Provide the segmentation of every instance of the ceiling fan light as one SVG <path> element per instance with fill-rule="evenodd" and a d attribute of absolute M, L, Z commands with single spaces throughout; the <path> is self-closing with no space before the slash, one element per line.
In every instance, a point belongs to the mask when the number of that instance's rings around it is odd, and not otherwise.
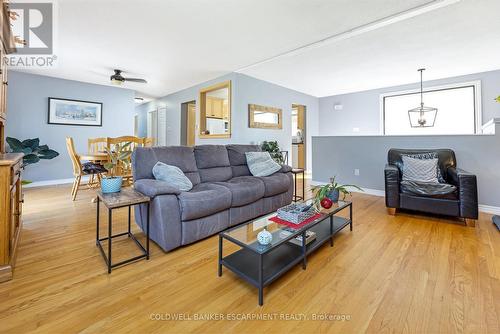
<path fill-rule="evenodd" d="M 112 78 L 111 81 L 111 83 L 118 86 L 123 84 L 123 80 L 118 80 L 114 78 Z"/>

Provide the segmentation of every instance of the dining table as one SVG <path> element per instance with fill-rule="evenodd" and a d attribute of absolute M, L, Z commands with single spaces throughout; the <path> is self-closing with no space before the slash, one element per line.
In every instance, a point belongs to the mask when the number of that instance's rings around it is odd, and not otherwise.
<path fill-rule="evenodd" d="M 80 155 L 80 159 L 81 161 L 98 162 L 108 161 L 109 157 L 107 153 L 105 152 L 88 152 L 88 153 Z"/>

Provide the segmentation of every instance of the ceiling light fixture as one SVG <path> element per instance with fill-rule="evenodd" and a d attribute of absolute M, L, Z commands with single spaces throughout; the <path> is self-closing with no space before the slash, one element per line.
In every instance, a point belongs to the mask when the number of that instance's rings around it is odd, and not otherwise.
<path fill-rule="evenodd" d="M 412 128 L 432 127 L 434 126 L 438 110 L 437 108 L 429 107 L 424 106 L 423 95 L 423 71 L 425 71 L 425 68 L 417 69 L 420 73 L 420 94 L 421 102 L 419 107 L 409 110 L 408 112 L 410 124 Z"/>

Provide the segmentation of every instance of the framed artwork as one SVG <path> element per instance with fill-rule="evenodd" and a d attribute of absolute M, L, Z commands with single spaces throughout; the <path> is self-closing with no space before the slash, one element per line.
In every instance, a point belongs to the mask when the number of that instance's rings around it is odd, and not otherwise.
<path fill-rule="evenodd" d="M 98 102 L 65 99 L 48 97 L 48 124 L 68 125 L 85 126 L 102 126 L 102 110 L 103 104 Z"/>

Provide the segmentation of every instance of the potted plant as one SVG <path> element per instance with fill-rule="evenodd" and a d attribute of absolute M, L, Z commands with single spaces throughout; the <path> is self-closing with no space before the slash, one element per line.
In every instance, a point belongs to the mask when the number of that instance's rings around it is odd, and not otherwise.
<path fill-rule="evenodd" d="M 338 202 L 340 194 L 341 192 L 343 196 L 342 199 L 343 201 L 347 195 L 351 195 L 351 191 L 347 188 L 355 188 L 361 191 L 363 191 L 361 188 L 355 185 L 348 184 L 342 185 L 335 181 L 335 177 L 331 177 L 329 183 L 325 185 L 314 188 L 314 202 L 317 207 L 321 206 L 328 209 L 333 205 L 331 204 Z"/>
<path fill-rule="evenodd" d="M 117 176 L 120 170 L 128 170 L 130 163 L 130 156 L 132 152 L 128 149 L 132 142 L 128 142 L 123 144 L 115 144 L 112 150 L 105 149 L 109 160 L 103 165 L 108 171 L 108 175 L 102 178 L 101 183 L 101 189 L 103 193 L 112 193 L 119 192 L 122 186 L 123 180 L 122 176 Z"/>
<path fill-rule="evenodd" d="M 264 141 L 261 146 L 261 149 L 268 152 L 273 160 L 274 160 L 279 164 L 284 164 L 284 159 L 283 154 L 282 154 L 277 141 Z"/>
<path fill-rule="evenodd" d="M 21 141 L 15 138 L 11 137 L 7 137 L 6 141 L 10 148 L 10 152 L 15 153 L 24 153 L 22 168 L 32 164 L 38 163 L 41 159 L 48 160 L 58 157 L 59 153 L 51 149 L 46 145 L 40 145 L 40 141 L 39 138 L 28 139 Z M 28 180 L 23 180 L 21 184 L 28 184 L 32 182 Z"/>

